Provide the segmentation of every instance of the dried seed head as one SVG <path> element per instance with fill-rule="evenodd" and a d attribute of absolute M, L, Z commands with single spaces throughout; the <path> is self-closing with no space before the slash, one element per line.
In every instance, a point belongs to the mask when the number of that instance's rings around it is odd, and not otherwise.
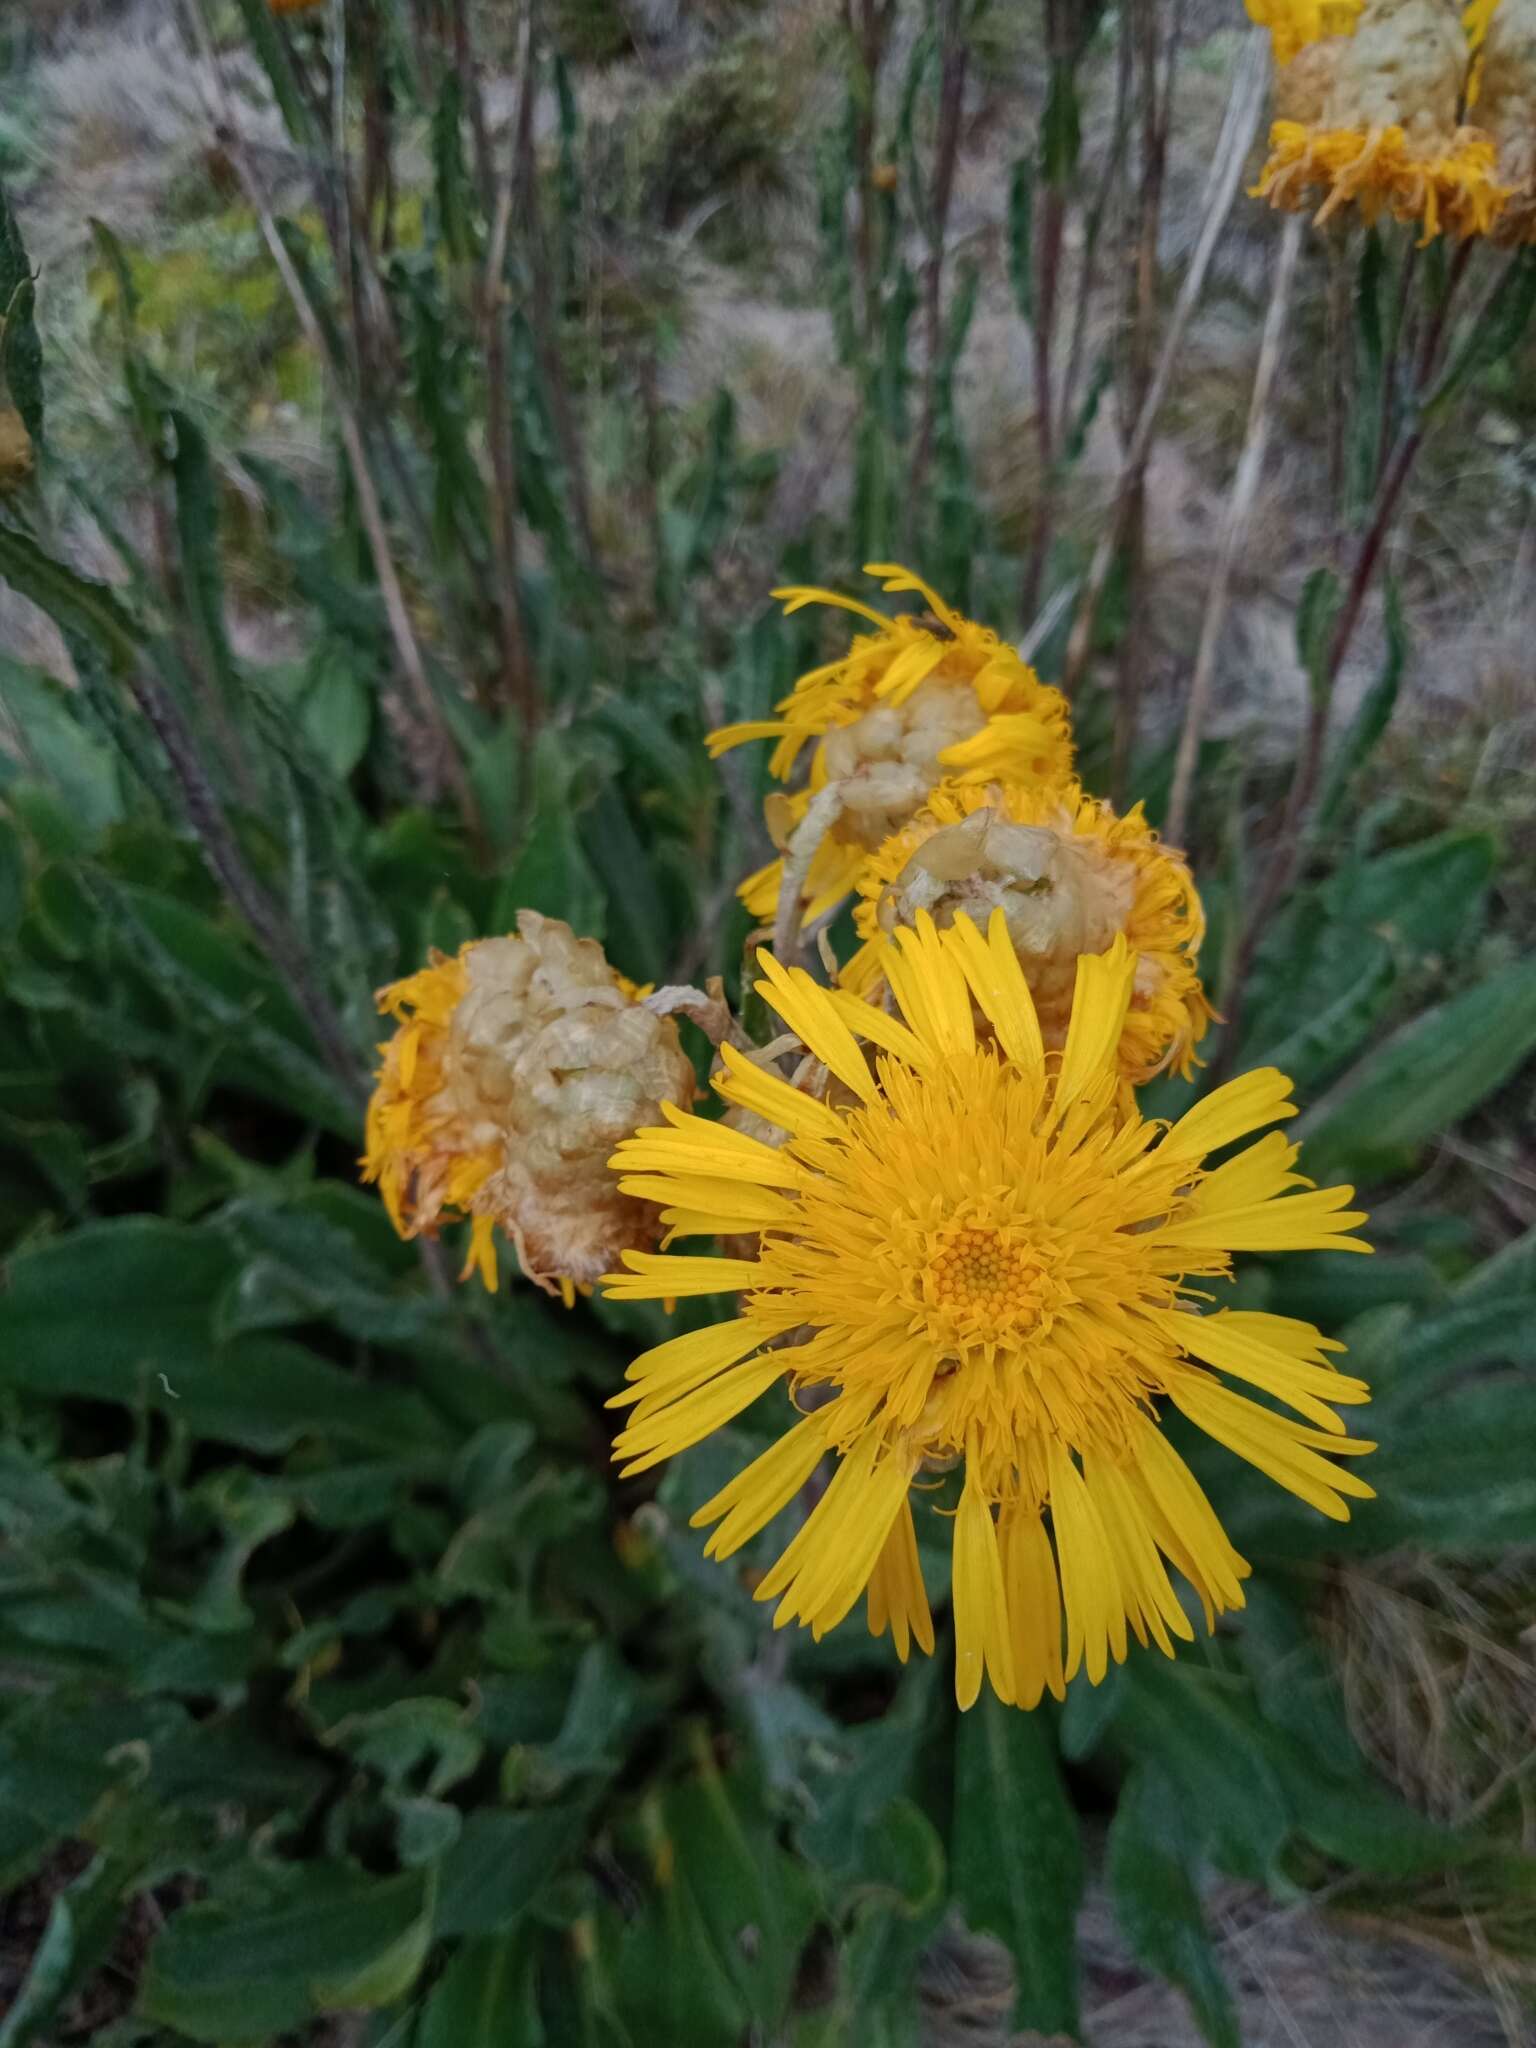
<path fill-rule="evenodd" d="M 1484 44 L 1476 108 L 1477 123 L 1491 136 L 1496 148 L 1499 180 L 1514 189 L 1514 197 L 1506 208 L 1507 228 L 1520 230 L 1511 239 L 1527 239 L 1532 214 L 1536 207 L 1536 0 L 1503 0 L 1490 22 Z"/>
<path fill-rule="evenodd" d="M 1121 1049 L 1122 1071 L 1136 1082 L 1171 1064 L 1186 1072 L 1211 1014 L 1198 979 L 1197 961 L 1205 920 L 1183 857 L 1160 846 L 1138 807 L 1123 819 L 1072 785 L 1064 793 L 1023 788 L 940 789 L 921 814 L 883 846 L 861 876 L 855 922 L 866 943 L 844 972 L 845 984 L 867 995 L 878 991 L 877 935 L 914 923 L 926 911 L 942 929 L 963 912 L 984 932 L 999 909 L 1028 982 L 1047 1047 L 1065 1044 L 1079 956 L 1103 954 L 1121 932 L 1140 956 L 1131 1011 Z"/>
<path fill-rule="evenodd" d="M 1333 86 L 1322 120 L 1327 129 L 1401 128 L 1411 146 L 1428 151 L 1442 145 L 1453 135 L 1469 57 L 1456 0 L 1366 0 L 1354 33 L 1340 49 Z"/>
<path fill-rule="evenodd" d="M 377 1180 L 400 1234 L 434 1233 L 443 1218 L 473 1217 L 471 1261 L 494 1286 L 493 1228 L 501 1226 L 529 1277 L 549 1289 L 586 1285 L 612 1266 L 623 1249 L 654 1245 L 660 1230 L 653 1206 L 619 1194 L 605 1161 L 621 1138 L 661 1119 L 661 1103 L 690 1104 L 695 1080 L 672 1017 L 653 1014 L 609 964 L 596 941 L 577 939 L 564 923 L 522 911 L 516 936 L 473 942 L 454 961 L 437 954 L 428 969 L 381 992 L 379 1005 L 401 1021 L 388 1044 L 369 1115 L 365 1176 Z"/>
<path fill-rule="evenodd" d="M 806 748 L 813 750 L 807 787 L 771 800 L 770 829 L 802 880 L 805 915 L 812 919 L 846 895 L 865 855 L 916 808 L 939 780 L 1062 779 L 1070 772 L 1072 742 L 1066 701 L 992 630 L 959 614 L 922 580 L 888 563 L 869 567 L 889 591 L 914 591 L 928 609 L 888 618 L 859 602 L 808 586 L 777 591 L 791 612 L 813 602 L 837 606 L 871 622 L 878 630 L 858 633 L 842 657 L 801 677 L 772 718 L 728 726 L 709 736 L 713 755 L 752 739 L 775 739 L 769 772 L 787 781 Z M 785 869 L 776 861 L 743 884 L 740 894 L 755 916 L 772 915 Z"/>
<path fill-rule="evenodd" d="M 1329 37 L 1306 45 L 1276 75 L 1274 90 L 1275 117 L 1313 127 L 1321 126 L 1337 80 L 1340 60 L 1346 38 Z"/>

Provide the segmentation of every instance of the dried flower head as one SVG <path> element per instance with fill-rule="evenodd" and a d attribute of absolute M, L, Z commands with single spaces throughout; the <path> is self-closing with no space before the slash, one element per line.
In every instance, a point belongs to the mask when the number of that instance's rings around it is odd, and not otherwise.
<path fill-rule="evenodd" d="M 938 781 L 1056 781 L 1070 773 L 1072 746 L 1066 701 L 990 629 L 961 616 L 922 581 L 894 564 L 870 564 L 866 570 L 892 592 L 917 592 L 928 614 L 888 617 L 861 602 L 815 587 L 792 587 L 774 592 L 790 614 L 811 603 L 827 604 L 869 619 L 878 630 L 857 636 L 844 656 L 799 678 L 774 719 L 728 725 L 709 736 L 712 757 L 754 738 L 776 740 L 769 771 L 780 781 L 789 779 L 806 746 L 814 749 L 806 788 L 769 801 L 769 829 L 802 873 L 805 916 L 813 919 L 846 897 L 866 856 L 915 811 Z M 784 864 L 775 861 L 742 884 L 741 898 L 758 917 L 771 914 L 782 882 Z"/>
<path fill-rule="evenodd" d="M 403 1237 L 435 1233 L 443 1220 L 472 1219 L 466 1275 L 476 1269 L 489 1289 L 497 1284 L 494 1230 L 501 1227 L 529 1278 L 570 1300 L 577 1286 L 590 1286 L 623 1250 L 657 1242 L 655 1210 L 620 1193 L 603 1163 L 618 1141 L 671 1108 L 690 1105 L 696 1082 L 672 1017 L 654 1014 L 593 940 L 577 939 L 566 924 L 524 911 L 516 935 L 471 942 L 454 959 L 435 953 L 429 967 L 380 991 L 378 1004 L 399 1026 L 386 1044 L 368 1116 L 364 1178 L 378 1183 L 392 1222 Z"/>
<path fill-rule="evenodd" d="M 1211 1015 L 1197 972 L 1205 917 L 1188 868 L 1181 855 L 1161 846 L 1138 805 L 1124 818 L 1071 783 L 1063 787 L 941 787 L 919 814 L 871 857 L 860 874 L 854 920 L 863 944 L 842 973 L 843 984 L 866 996 L 879 992 L 880 937 L 928 912 L 942 930 L 963 912 L 982 928 L 999 908 L 1027 981 L 1047 1051 L 1060 1051 L 1067 1040 L 1078 956 L 1104 953 L 1121 934 L 1139 957 L 1118 1058 L 1124 1078 L 1138 1084 L 1170 1065 L 1187 1075 Z"/>
<path fill-rule="evenodd" d="M 1352 204 L 1368 222 L 1384 215 L 1420 225 L 1425 242 L 1443 231 L 1461 237 L 1492 232 L 1508 190 L 1497 177 L 1495 145 L 1483 128 L 1457 125 L 1470 56 L 1455 0 L 1364 0 L 1352 33 L 1303 46 L 1281 74 L 1269 157 L 1255 191 L 1286 211 L 1316 208 L 1319 223 Z"/>
<path fill-rule="evenodd" d="M 1487 22 L 1477 74 L 1477 118 L 1497 151 L 1497 177 L 1510 190 L 1495 230 L 1495 239 L 1505 243 L 1523 243 L 1536 239 L 1536 0 L 1503 0 Z"/>
<path fill-rule="evenodd" d="M 1065 1048 L 1050 1055 L 1001 909 L 985 935 L 963 915 L 942 934 L 925 914 L 886 945 L 879 965 L 901 1017 L 765 959 L 761 993 L 841 1084 L 819 1102 L 725 1047 L 717 1092 L 785 1133 L 775 1146 L 695 1116 L 635 1134 L 614 1156 L 628 1194 L 661 1204 L 670 1235 L 741 1237 L 749 1256 L 630 1254 L 606 1287 L 614 1298 L 735 1295 L 736 1317 L 670 1340 L 633 1361 L 615 1457 L 641 1472 L 713 1434 L 774 1387 L 822 1397 L 692 1517 L 716 1526 L 706 1552 L 726 1559 L 798 1496 L 828 1452 L 837 1459 L 830 1483 L 755 1593 L 820 1637 L 865 1598 L 872 1633 L 890 1628 L 898 1655 L 934 1642 L 913 1520 L 943 1472 L 963 1466 L 952 1530 L 957 1700 L 968 1708 L 986 1678 L 1001 1699 L 1029 1708 L 1081 1669 L 1096 1683 L 1133 1635 L 1168 1652 L 1194 1628 L 1167 1574 L 1170 1563 L 1189 1582 L 1207 1615 L 1242 1604 L 1246 1567 L 1161 1422 L 1172 1410 L 1332 1518 L 1371 1490 L 1340 1461 L 1372 1447 L 1347 1435 L 1336 1409 L 1368 1398 L 1326 1358 L 1337 1347 L 1305 1321 L 1203 1306 L 1237 1251 L 1362 1250 L 1348 1188 L 1312 1189 L 1294 1169 L 1298 1149 L 1271 1132 L 1213 1168 L 1205 1158 L 1294 1113 L 1285 1076 L 1265 1068 L 1216 1089 L 1170 1128 L 1142 1119 L 1117 1059 L 1137 966 L 1124 941 L 1081 961 Z M 1232 1391 L 1222 1376 L 1260 1390 L 1276 1407 Z"/>

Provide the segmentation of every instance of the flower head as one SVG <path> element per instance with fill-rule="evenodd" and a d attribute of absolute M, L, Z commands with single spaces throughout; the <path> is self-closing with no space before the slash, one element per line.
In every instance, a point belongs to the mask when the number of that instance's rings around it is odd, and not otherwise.
<path fill-rule="evenodd" d="M 1442 231 L 1461 237 L 1492 233 L 1509 190 L 1498 178 L 1495 145 L 1484 128 L 1459 124 L 1470 56 L 1455 0 L 1363 0 L 1351 33 L 1298 40 L 1278 79 L 1269 157 L 1255 191 L 1276 206 L 1293 211 L 1316 207 L 1320 223 L 1351 204 L 1370 222 L 1384 214 L 1419 225 L 1426 243 Z"/>
<path fill-rule="evenodd" d="M 1029 987 L 1047 1051 L 1060 1051 L 1067 1039 L 1078 955 L 1103 953 L 1122 932 L 1137 955 L 1136 979 L 1117 1058 L 1124 1078 L 1138 1084 L 1169 1065 L 1188 1075 L 1211 1014 L 1198 977 L 1198 953 L 1204 930 L 1203 909 L 1183 857 L 1161 846 L 1138 805 L 1123 818 L 1071 782 L 1060 786 L 941 786 L 912 821 L 885 842 L 860 871 L 854 920 L 863 944 L 842 973 L 843 984 L 866 996 L 879 990 L 879 937 L 927 912 L 942 929 L 963 912 L 982 927 L 999 907 Z"/>
<path fill-rule="evenodd" d="M 655 1210 L 620 1193 L 603 1163 L 617 1142 L 670 1107 L 692 1102 L 696 1083 L 672 1017 L 652 1014 L 633 985 L 611 969 L 596 941 L 576 939 L 567 925 L 525 910 L 516 935 L 472 942 L 453 959 L 436 952 L 427 968 L 380 991 L 377 1001 L 399 1026 L 386 1044 L 367 1118 L 364 1178 L 378 1183 L 392 1222 L 403 1237 L 435 1233 L 443 1220 L 472 1219 L 467 1273 L 478 1269 L 487 1288 L 496 1286 L 495 1228 L 505 1232 L 529 1278 L 570 1300 L 577 1286 L 589 1286 L 625 1248 L 654 1244 L 659 1233 Z"/>
<path fill-rule="evenodd" d="M 847 894 L 866 855 L 914 812 L 941 778 L 962 782 L 1059 780 L 1070 772 L 1072 745 L 1066 701 L 993 631 L 960 615 L 924 582 L 894 564 L 871 564 L 865 573 L 881 578 L 886 591 L 918 593 L 927 613 L 890 618 L 867 605 L 820 588 L 798 586 L 775 591 L 789 614 L 815 602 L 834 606 L 871 621 L 877 631 L 858 634 L 844 656 L 799 678 L 774 719 L 728 725 L 709 736 L 712 756 L 752 739 L 775 739 L 769 770 L 779 782 L 789 779 L 807 746 L 813 749 L 807 785 L 795 794 L 770 799 L 769 822 L 777 842 L 787 850 L 809 829 L 815 846 L 804 850 L 806 916 L 815 918 Z M 748 879 L 739 893 L 755 915 L 768 915 L 777 899 L 783 865 L 777 861 Z"/>
<path fill-rule="evenodd" d="M 1477 118 L 1497 151 L 1497 176 L 1510 191 L 1495 228 L 1495 239 L 1504 243 L 1524 243 L 1536 239 L 1536 0 L 1503 0 L 1494 11 L 1484 10 L 1484 36 L 1477 76 Z"/>
<path fill-rule="evenodd" d="M 964 916 L 942 934 L 925 914 L 886 945 L 880 964 L 901 1018 L 765 959 L 764 995 L 839 1084 L 817 1101 L 727 1049 L 718 1092 L 784 1133 L 777 1146 L 679 1112 L 621 1145 L 614 1159 L 627 1193 L 661 1204 L 670 1237 L 719 1232 L 756 1242 L 751 1257 L 632 1254 L 606 1284 L 616 1298 L 735 1294 L 737 1317 L 674 1339 L 634 1360 L 615 1455 L 634 1473 L 699 1442 L 775 1386 L 821 1399 L 693 1517 L 716 1525 L 706 1550 L 727 1558 L 798 1494 L 828 1451 L 837 1465 L 821 1498 L 755 1591 L 821 1636 L 866 1596 L 871 1630 L 890 1628 L 899 1654 L 934 1641 L 911 1512 L 937 1473 L 962 1466 L 952 1540 L 958 1701 L 971 1705 L 986 1675 L 1000 1698 L 1030 1707 L 1082 1667 L 1097 1682 L 1132 1634 L 1165 1650 L 1194 1633 L 1166 1566 L 1186 1578 L 1207 1613 L 1242 1605 L 1246 1568 L 1159 1421 L 1167 1406 L 1333 1518 L 1370 1488 L 1327 1456 L 1372 1448 L 1345 1435 L 1334 1407 L 1367 1399 L 1366 1386 L 1335 1371 L 1325 1354 L 1338 1348 L 1305 1322 L 1252 1312 L 1201 1312 L 1205 1284 L 1228 1274 L 1234 1252 L 1367 1248 L 1351 1231 L 1350 1188 L 1312 1189 L 1295 1170 L 1296 1148 L 1271 1133 L 1214 1168 L 1206 1156 L 1292 1113 L 1287 1080 L 1268 1068 L 1218 1088 L 1169 1129 L 1142 1119 L 1120 1083 L 1117 1054 L 1136 975 L 1125 941 L 1080 961 L 1070 1028 L 1061 1055 L 1049 1055 L 1001 909 L 984 934 Z M 1218 1374 L 1256 1388 L 1293 1414 L 1230 1390 Z"/>

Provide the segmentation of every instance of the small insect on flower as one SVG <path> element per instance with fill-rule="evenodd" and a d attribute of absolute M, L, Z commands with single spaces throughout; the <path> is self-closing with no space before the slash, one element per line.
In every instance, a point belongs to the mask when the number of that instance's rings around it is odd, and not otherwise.
<path fill-rule="evenodd" d="M 713 1233 L 756 1239 L 751 1257 L 629 1253 L 606 1289 L 615 1298 L 735 1295 L 736 1318 L 673 1339 L 637 1358 L 615 1403 L 631 1410 L 614 1448 L 626 1474 L 642 1471 L 712 1434 L 774 1387 L 820 1398 L 692 1518 L 715 1527 L 705 1550 L 726 1559 L 795 1499 L 828 1452 L 837 1460 L 829 1484 L 755 1594 L 820 1637 L 865 1598 L 871 1632 L 890 1630 L 899 1657 L 934 1642 L 912 1511 L 941 1473 L 961 1467 L 952 1525 L 957 1700 L 968 1708 L 987 1678 L 1000 1699 L 1029 1708 L 1081 1669 L 1096 1683 L 1133 1636 L 1167 1652 L 1195 1632 L 1167 1568 L 1187 1579 L 1207 1616 L 1241 1605 L 1247 1568 L 1160 1422 L 1171 1409 L 1331 1518 L 1372 1491 L 1338 1459 L 1373 1448 L 1347 1435 L 1335 1408 L 1369 1398 L 1326 1357 L 1340 1348 L 1305 1321 L 1201 1306 L 1238 1251 L 1363 1250 L 1349 1188 L 1315 1189 L 1295 1171 L 1297 1149 L 1272 1132 L 1213 1168 L 1206 1156 L 1294 1113 L 1288 1080 L 1267 1068 L 1216 1089 L 1170 1128 L 1142 1119 L 1120 1081 L 1118 1055 L 1137 967 L 1124 939 L 1078 963 L 1070 1027 L 1061 1055 L 1050 1055 L 1001 909 L 984 933 L 965 916 L 941 933 L 925 913 L 885 945 L 880 965 L 900 1018 L 765 958 L 761 992 L 841 1085 L 817 1101 L 726 1048 L 718 1093 L 783 1131 L 777 1146 L 679 1111 L 620 1145 L 614 1161 L 629 1195 L 661 1204 L 670 1238 Z M 1232 1391 L 1221 1376 L 1248 1384 L 1292 1414 Z"/>
<path fill-rule="evenodd" d="M 779 717 L 725 726 L 708 738 L 712 758 L 751 739 L 775 739 L 769 772 L 780 782 L 789 780 L 805 747 L 813 748 L 807 785 L 794 794 L 769 798 L 769 827 L 799 876 L 806 919 L 817 919 L 847 896 L 868 853 L 917 809 L 938 781 L 1058 781 L 1070 774 L 1072 745 L 1066 700 L 990 629 L 961 616 L 920 579 L 893 564 L 870 564 L 865 573 L 882 579 L 885 591 L 917 593 L 928 613 L 891 618 L 863 603 L 820 588 L 796 586 L 775 591 L 789 615 L 812 603 L 831 605 L 872 622 L 875 632 L 858 634 L 844 656 L 801 677 L 778 707 Z M 783 883 L 784 861 L 776 861 L 747 879 L 738 893 L 755 916 L 772 916 Z"/>
<path fill-rule="evenodd" d="M 695 1098 L 695 1078 L 672 1017 L 654 1014 L 593 941 L 576 938 L 566 924 L 526 911 L 519 913 L 517 935 L 471 942 L 453 959 L 436 952 L 427 968 L 378 992 L 378 1003 L 399 1025 L 386 1044 L 367 1118 L 364 1178 L 377 1184 L 400 1236 L 435 1235 L 442 1221 L 471 1220 L 470 1250 L 463 1276 L 477 1270 L 488 1289 L 497 1287 L 496 1228 L 503 1230 L 529 1279 L 570 1301 L 628 1248 L 655 1244 L 660 1234 L 656 1210 L 621 1193 L 604 1163 L 619 1139 Z"/>
<path fill-rule="evenodd" d="M 1292 52 L 1278 74 L 1270 153 L 1254 192 L 1287 211 L 1316 209 L 1319 223 L 1352 205 L 1368 223 L 1384 215 L 1420 226 L 1424 243 L 1443 231 L 1458 237 L 1491 234 L 1510 190 L 1497 176 L 1495 143 L 1483 127 L 1460 123 L 1471 54 L 1455 0 L 1364 0 L 1352 29 L 1299 41 L 1300 10 L 1289 10 L 1292 30 L 1283 37 L 1277 21 L 1269 20 L 1278 58 L 1282 44 Z M 1281 11 L 1274 0 L 1259 19 Z"/>
<path fill-rule="evenodd" d="M 941 929 L 963 913 L 982 927 L 999 907 L 1031 993 L 1046 1049 L 1059 1052 L 1067 1040 L 1078 955 L 1103 953 L 1121 932 L 1138 956 L 1135 984 L 1118 1054 L 1122 1076 L 1137 1085 L 1170 1066 L 1187 1076 L 1212 1013 L 1199 980 L 1198 957 L 1206 920 L 1183 856 L 1162 846 L 1137 804 L 1124 818 L 1073 783 L 1060 786 L 941 786 L 912 821 L 886 841 L 861 869 L 854 920 L 863 944 L 841 973 L 843 985 L 864 996 L 879 996 L 879 938 L 927 911 Z"/>

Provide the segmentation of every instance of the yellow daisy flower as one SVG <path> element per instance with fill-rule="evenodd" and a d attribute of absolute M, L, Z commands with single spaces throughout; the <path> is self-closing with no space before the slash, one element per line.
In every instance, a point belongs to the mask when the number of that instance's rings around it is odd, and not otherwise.
<path fill-rule="evenodd" d="M 615 1143 L 671 1106 L 692 1102 L 696 1083 L 672 1017 L 652 1014 L 637 987 L 610 967 L 596 941 L 577 939 L 565 924 L 523 911 L 516 936 L 472 942 L 453 959 L 435 952 L 428 967 L 379 991 L 377 1003 L 399 1026 L 386 1043 L 367 1117 L 363 1178 L 376 1184 L 400 1236 L 435 1235 L 443 1221 L 470 1220 L 470 1249 L 462 1278 L 476 1271 L 492 1292 L 497 1286 L 496 1228 L 510 1240 L 526 1276 L 571 1304 L 626 1247 L 654 1244 L 660 1234 L 656 1211 L 621 1194 L 604 1164 Z"/>
<path fill-rule="evenodd" d="M 1001 911 L 985 935 L 964 916 L 941 934 L 926 915 L 887 944 L 880 963 L 900 1018 L 764 957 L 763 996 L 828 1069 L 828 1099 L 813 1100 L 726 1047 L 718 1093 L 784 1134 L 777 1145 L 678 1111 L 620 1146 L 613 1160 L 628 1194 L 661 1204 L 670 1237 L 715 1233 L 756 1243 L 749 1257 L 631 1254 L 605 1285 L 615 1299 L 735 1294 L 737 1317 L 674 1339 L 638 1357 L 616 1402 L 631 1411 L 614 1448 L 626 1474 L 643 1471 L 708 1436 L 776 1385 L 821 1399 L 692 1517 L 714 1527 L 706 1552 L 728 1558 L 794 1499 L 830 1450 L 837 1464 L 825 1491 L 755 1593 L 820 1637 L 865 1597 L 871 1631 L 891 1630 L 898 1656 L 934 1640 L 911 1514 L 934 1475 L 963 1466 L 952 1537 L 957 1700 L 968 1708 L 986 1677 L 1002 1700 L 1030 1707 L 1081 1669 L 1096 1683 L 1133 1635 L 1168 1652 L 1194 1632 L 1166 1565 L 1188 1580 L 1207 1615 L 1242 1605 L 1246 1566 L 1159 1423 L 1165 1404 L 1332 1518 L 1372 1490 L 1330 1456 L 1373 1448 L 1345 1435 L 1335 1406 L 1367 1400 L 1367 1388 L 1328 1363 L 1339 1346 L 1292 1318 L 1199 1307 L 1238 1251 L 1364 1249 L 1347 1188 L 1313 1189 L 1294 1169 L 1298 1149 L 1271 1133 L 1213 1168 L 1206 1155 L 1293 1113 L 1288 1080 L 1267 1068 L 1218 1088 L 1169 1128 L 1143 1120 L 1120 1082 L 1117 1056 L 1137 969 L 1125 940 L 1081 961 L 1065 1049 L 1050 1056 Z M 1257 1388 L 1292 1414 L 1230 1390 L 1218 1374 Z"/>
<path fill-rule="evenodd" d="M 789 779 L 807 746 L 813 749 L 807 787 L 770 800 L 768 822 L 781 849 L 793 848 L 802 829 L 811 831 L 815 849 L 801 848 L 806 919 L 820 917 L 847 896 L 866 855 L 913 812 L 940 779 L 968 782 L 1057 780 L 1070 773 L 1072 745 L 1067 704 L 998 634 L 951 609 L 928 584 L 895 564 L 869 564 L 864 573 L 880 578 L 886 592 L 915 592 L 927 608 L 926 615 L 889 617 L 857 600 L 815 587 L 795 586 L 774 591 L 789 615 L 812 603 L 828 604 L 870 621 L 877 630 L 856 636 L 846 655 L 799 678 L 776 718 L 727 725 L 708 736 L 712 758 L 753 739 L 775 740 L 769 771 L 780 782 Z M 777 860 L 747 879 L 739 893 L 755 916 L 771 917 L 780 891 L 784 863 Z"/>
<path fill-rule="evenodd" d="M 1071 782 L 1055 787 L 940 786 L 917 817 L 883 844 L 861 869 L 854 918 L 862 944 L 841 972 L 842 985 L 871 998 L 880 992 L 880 937 L 926 910 L 942 928 L 963 912 L 980 925 L 1000 906 L 1029 986 L 1047 1051 L 1060 1051 L 1067 1039 L 1078 955 L 1103 953 L 1121 932 L 1138 957 L 1135 984 L 1118 1055 L 1122 1076 L 1135 1085 L 1170 1066 L 1187 1076 L 1212 1014 L 1197 973 L 1205 915 L 1183 856 L 1160 845 L 1139 804 L 1124 817 Z"/>

